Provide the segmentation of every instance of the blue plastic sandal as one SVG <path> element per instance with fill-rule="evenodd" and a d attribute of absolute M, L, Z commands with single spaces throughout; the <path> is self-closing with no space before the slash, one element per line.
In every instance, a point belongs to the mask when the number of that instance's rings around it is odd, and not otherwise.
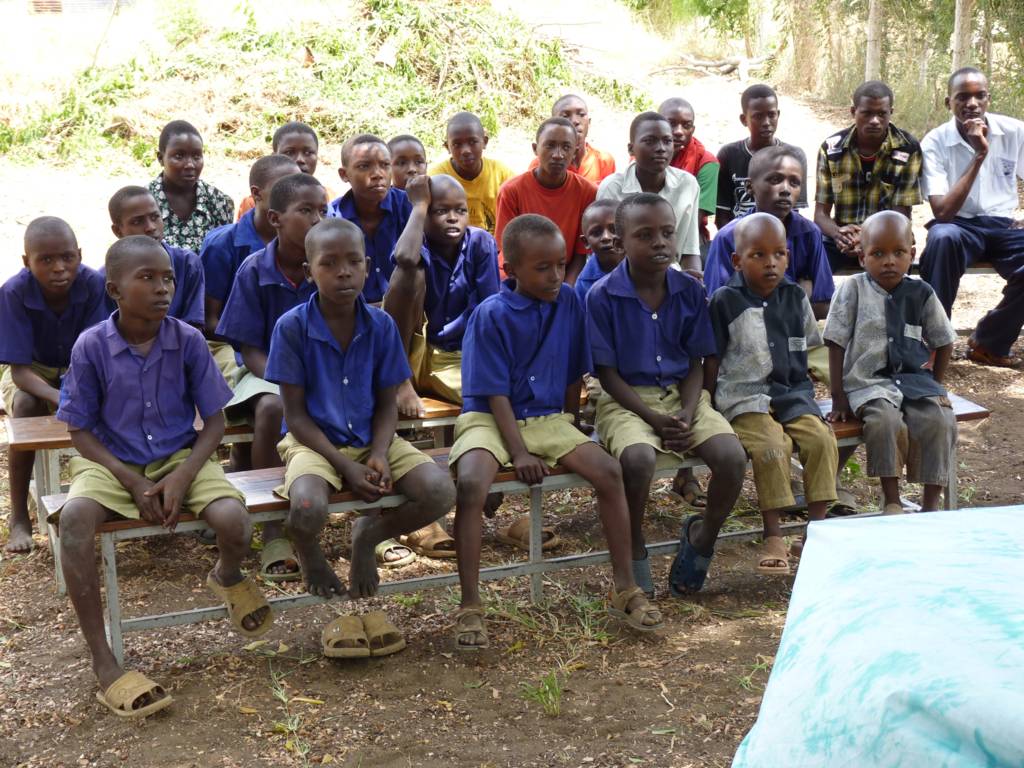
<path fill-rule="evenodd" d="M 699 515 L 693 515 L 686 520 L 681 531 L 680 546 L 671 568 L 669 576 L 669 590 L 673 596 L 682 597 L 699 591 L 704 585 L 714 552 L 707 556 L 700 555 L 690 542 L 689 532 L 694 521 L 701 519 Z"/>

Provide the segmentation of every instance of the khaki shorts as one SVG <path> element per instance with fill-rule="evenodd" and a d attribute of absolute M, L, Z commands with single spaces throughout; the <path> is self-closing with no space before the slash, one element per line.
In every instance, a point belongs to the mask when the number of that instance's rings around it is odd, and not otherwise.
<path fill-rule="evenodd" d="M 415 333 L 412 338 L 409 356 L 410 367 L 413 372 L 413 381 L 416 392 L 421 395 L 431 395 L 451 403 L 462 404 L 461 362 L 462 358 L 461 351 L 446 352 L 429 344 L 421 333 Z"/>
<path fill-rule="evenodd" d="M 207 343 L 211 353 L 218 368 L 230 386 L 234 387 L 240 374 L 240 366 L 238 365 L 233 347 L 229 344 L 225 342 L 212 340 L 208 340 Z"/>
<path fill-rule="evenodd" d="M 140 519 L 140 514 L 130 493 L 108 469 L 97 463 L 76 455 L 70 459 L 72 482 L 65 504 L 75 498 L 89 498 L 124 518 Z M 236 499 L 244 505 L 245 496 L 227 480 L 221 466 L 212 456 L 202 467 L 191 484 L 182 504 L 182 510 L 197 516 L 211 503 L 222 498 Z M 126 464 L 129 469 L 155 482 L 163 478 L 179 467 L 191 454 L 192 448 L 184 448 L 163 459 L 152 462 L 146 465 Z M 56 522 L 59 511 L 51 517 L 51 522 Z"/>
<path fill-rule="evenodd" d="M 680 459 L 687 458 L 691 453 L 679 453 L 667 451 L 662 447 L 661 439 L 649 425 L 637 414 L 623 407 L 606 392 L 600 398 L 597 406 L 596 429 L 604 445 L 618 460 L 627 447 L 638 444 L 651 445 L 657 452 L 657 468 L 671 467 Z M 712 407 L 709 393 L 702 389 L 694 414 L 692 426 L 695 447 L 718 435 L 733 435 L 734 431 L 724 417 Z M 644 386 L 632 388 L 647 406 L 659 413 L 675 414 L 682 408 L 677 385 L 665 390 L 659 387 Z"/>
<path fill-rule="evenodd" d="M 807 351 L 808 371 L 813 380 L 822 384 L 827 387 L 830 386 L 830 378 L 828 358 L 828 350 L 827 345 L 811 346 Z"/>
<path fill-rule="evenodd" d="M 301 443 L 289 432 L 279 443 L 277 447 L 279 454 L 286 466 L 284 484 L 274 489 L 275 493 L 287 499 L 292 484 L 300 477 L 310 475 L 324 479 L 336 492 L 343 488 L 343 481 L 334 468 L 321 454 Z M 396 436 L 392 441 L 388 449 L 387 458 L 393 481 L 397 481 L 421 464 L 434 463 L 431 458 L 414 447 L 406 441 Z M 363 463 L 368 459 L 371 447 L 336 446 L 338 451 L 354 462 Z"/>
<path fill-rule="evenodd" d="M 570 453 L 580 445 L 590 442 L 588 437 L 574 426 L 572 414 L 556 413 L 516 421 L 527 451 L 540 458 L 551 467 L 555 466 L 562 457 Z M 501 466 L 510 466 L 512 458 L 492 414 L 480 412 L 469 412 L 459 415 L 455 427 L 455 440 L 449 455 L 449 463 L 452 467 L 463 454 L 475 449 L 483 449 L 492 454 Z"/>
<path fill-rule="evenodd" d="M 0 399 L 8 416 L 13 416 L 14 399 L 18 389 L 14 382 L 10 365 L 0 365 Z M 61 378 L 67 369 L 58 368 L 45 366 L 34 361 L 31 365 L 31 370 L 42 378 L 55 389 L 59 389 L 61 385 Z M 52 415 L 57 409 L 51 403 L 47 402 L 48 410 Z"/>

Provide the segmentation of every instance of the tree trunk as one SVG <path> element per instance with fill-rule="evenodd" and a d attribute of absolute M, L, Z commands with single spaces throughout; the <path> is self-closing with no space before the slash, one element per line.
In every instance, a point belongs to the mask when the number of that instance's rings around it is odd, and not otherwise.
<path fill-rule="evenodd" d="M 864 80 L 877 80 L 881 78 L 882 38 L 883 11 L 881 0 L 870 0 L 869 4 L 865 67 Z"/>
<path fill-rule="evenodd" d="M 956 0 L 955 9 L 954 29 L 952 39 L 952 64 L 954 71 L 971 63 L 974 9 L 976 0 Z"/>

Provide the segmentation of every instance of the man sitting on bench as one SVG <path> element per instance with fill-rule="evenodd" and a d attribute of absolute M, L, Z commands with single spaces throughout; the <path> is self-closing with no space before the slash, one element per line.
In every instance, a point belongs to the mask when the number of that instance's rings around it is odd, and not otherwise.
<path fill-rule="evenodd" d="M 922 141 L 924 158 L 923 187 L 935 218 L 930 226 L 921 264 L 921 275 L 934 289 L 946 313 L 950 316 L 961 276 L 972 261 L 991 261 L 997 272 L 1007 280 L 1000 303 L 982 318 L 969 339 L 967 358 L 977 363 L 1009 368 L 1018 362 L 1009 353 L 1024 324 L 1024 222 L 1011 218 L 1018 205 L 1017 178 L 1024 178 L 1024 121 L 987 112 L 990 96 L 986 77 L 978 70 L 966 66 L 949 77 L 946 104 L 954 118 L 929 132 Z"/>

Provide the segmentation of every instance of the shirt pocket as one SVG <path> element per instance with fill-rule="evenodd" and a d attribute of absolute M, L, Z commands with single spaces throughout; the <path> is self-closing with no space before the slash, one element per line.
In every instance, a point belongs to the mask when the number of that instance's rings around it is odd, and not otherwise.
<path fill-rule="evenodd" d="M 906 338 L 913 339 L 920 342 L 922 339 L 922 325 L 904 324 L 904 335 Z"/>
<path fill-rule="evenodd" d="M 1014 176 L 1016 168 L 1016 159 L 1012 157 L 999 156 L 996 165 L 997 172 L 1005 178 L 1011 178 Z"/>
<path fill-rule="evenodd" d="M 806 338 L 801 336 L 802 337 L 788 337 L 788 349 L 792 352 L 807 352 L 807 342 Z"/>

